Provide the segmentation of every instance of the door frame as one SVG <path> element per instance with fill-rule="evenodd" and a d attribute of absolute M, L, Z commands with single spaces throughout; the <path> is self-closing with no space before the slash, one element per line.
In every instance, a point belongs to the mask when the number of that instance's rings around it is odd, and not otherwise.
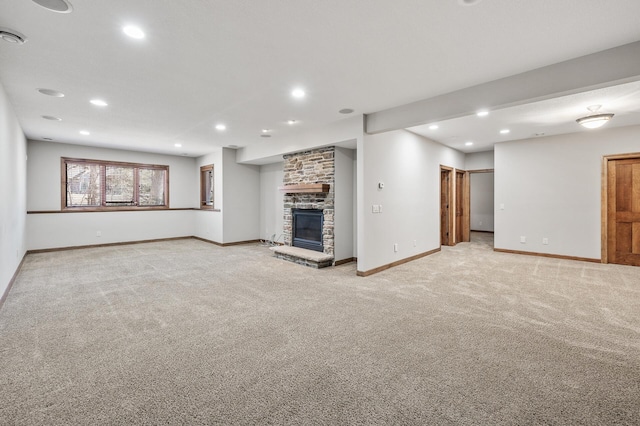
<path fill-rule="evenodd" d="M 440 165 L 439 179 L 440 193 L 440 221 L 440 246 L 442 246 L 442 176 L 443 172 L 448 173 L 449 179 L 447 191 L 447 196 L 449 204 L 448 211 L 448 230 L 447 228 L 448 236 L 448 246 L 455 246 L 455 235 L 454 231 L 455 217 L 454 215 L 455 211 L 455 201 L 453 188 L 455 179 L 454 168 L 448 166 Z"/>
<path fill-rule="evenodd" d="M 470 242 L 470 179 L 469 172 L 461 169 L 455 169 L 455 176 L 456 180 L 455 189 L 455 209 L 457 215 L 458 207 L 458 201 L 461 197 L 462 210 L 461 219 L 462 225 L 461 230 L 456 229 L 458 220 L 456 218 L 455 233 L 455 243 L 462 242 Z M 462 175 L 462 188 L 458 188 L 458 182 L 457 178 L 459 174 Z M 460 240 L 457 239 L 459 230 L 462 236 Z M 459 197 L 460 191 L 462 195 Z"/>
<path fill-rule="evenodd" d="M 608 234 L 609 222 L 608 218 L 609 211 L 608 207 L 609 201 L 608 194 L 609 190 L 608 181 L 608 171 L 609 161 L 621 160 L 639 158 L 640 160 L 640 152 L 632 153 L 609 155 L 605 155 L 602 159 L 601 182 L 601 263 L 609 263 L 608 242 Z"/>

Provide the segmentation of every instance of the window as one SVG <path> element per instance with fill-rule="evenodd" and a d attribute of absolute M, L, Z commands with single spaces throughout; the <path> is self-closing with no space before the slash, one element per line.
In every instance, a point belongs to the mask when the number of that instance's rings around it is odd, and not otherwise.
<path fill-rule="evenodd" d="M 109 210 L 156 209 L 169 207 L 168 184 L 168 177 L 169 167 L 165 166 L 78 159 L 62 158 L 62 210 Z"/>
<path fill-rule="evenodd" d="M 209 165 L 200 167 L 201 185 L 201 201 L 200 203 L 201 209 L 214 209 L 214 169 L 213 165 Z"/>

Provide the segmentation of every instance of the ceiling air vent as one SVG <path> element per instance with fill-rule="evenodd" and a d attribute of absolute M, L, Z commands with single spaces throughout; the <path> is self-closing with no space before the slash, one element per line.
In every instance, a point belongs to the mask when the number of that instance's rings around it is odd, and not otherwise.
<path fill-rule="evenodd" d="M 0 28 L 0 38 L 5 41 L 10 43 L 19 44 L 23 44 L 27 41 L 26 37 L 17 31 L 5 28 Z"/>

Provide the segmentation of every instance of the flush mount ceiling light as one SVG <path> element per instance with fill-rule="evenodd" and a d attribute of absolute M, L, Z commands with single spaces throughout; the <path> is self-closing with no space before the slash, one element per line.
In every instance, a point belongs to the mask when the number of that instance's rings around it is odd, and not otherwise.
<path fill-rule="evenodd" d="M 434 125 L 430 125 L 429 128 L 431 130 L 436 130 L 440 127 L 436 124 L 432 124 Z"/>
<path fill-rule="evenodd" d="M 35 3 L 44 8 L 54 12 L 61 13 L 68 13 L 72 12 L 73 8 L 69 1 L 65 0 L 31 0 Z"/>
<path fill-rule="evenodd" d="M 474 143 L 470 141 L 468 142 L 466 142 L 465 145 L 468 146 L 472 146 Z"/>
<path fill-rule="evenodd" d="M 608 122 L 615 115 L 611 113 L 607 113 L 597 114 L 601 107 L 601 105 L 593 105 L 586 108 L 591 112 L 591 115 L 577 119 L 576 122 L 586 128 L 591 129 L 599 128 Z"/>
<path fill-rule="evenodd" d="M 262 133 L 267 133 L 271 131 L 272 130 L 268 129 L 264 128 L 266 129 L 262 129 Z"/>
<path fill-rule="evenodd" d="M 145 38 L 145 34 L 139 27 L 132 25 L 128 25 L 124 27 L 123 28 L 123 32 L 128 36 L 135 39 L 141 39 Z"/>
<path fill-rule="evenodd" d="M 46 115 L 42 115 L 44 116 L 40 116 L 44 119 L 54 121 L 62 121 L 62 119 L 58 117 L 54 116 Z"/>
<path fill-rule="evenodd" d="M 108 106 L 108 103 L 103 100 L 99 99 L 94 99 L 90 100 L 90 103 L 96 106 L 98 106 L 103 107 Z"/>
<path fill-rule="evenodd" d="M 273 136 L 269 134 L 261 134 L 260 137 L 265 138 L 270 138 Z"/>
<path fill-rule="evenodd" d="M 22 34 L 14 30 L 6 28 L 0 28 L 0 38 L 5 41 L 10 43 L 17 44 L 24 44 L 28 39 Z"/>
<path fill-rule="evenodd" d="M 291 93 L 291 95 L 295 98 L 299 99 L 304 98 L 306 94 L 304 90 L 300 88 L 295 88 Z"/>
<path fill-rule="evenodd" d="M 500 129 L 500 134 L 509 134 L 510 132 L 510 130 L 508 129 L 502 129 L 501 131 Z"/>
<path fill-rule="evenodd" d="M 89 134 L 90 136 L 90 132 L 86 130 L 82 130 L 78 132 L 82 135 L 88 136 Z"/>
<path fill-rule="evenodd" d="M 217 130 L 222 131 L 226 130 L 226 125 L 224 124 L 217 124 L 215 127 Z"/>
<path fill-rule="evenodd" d="M 178 143 L 176 143 L 173 145 L 177 148 L 183 147 L 182 146 L 182 144 Z"/>
<path fill-rule="evenodd" d="M 287 124 L 292 125 L 296 123 L 296 120 L 291 119 L 287 121 Z"/>
<path fill-rule="evenodd" d="M 479 111 L 475 114 L 479 117 L 485 117 L 489 115 L 489 111 L 485 110 L 480 110 L 482 111 Z"/>
<path fill-rule="evenodd" d="M 43 88 L 41 88 L 37 89 L 38 92 L 45 95 L 55 97 L 64 97 L 65 95 L 61 92 L 55 90 Z"/>

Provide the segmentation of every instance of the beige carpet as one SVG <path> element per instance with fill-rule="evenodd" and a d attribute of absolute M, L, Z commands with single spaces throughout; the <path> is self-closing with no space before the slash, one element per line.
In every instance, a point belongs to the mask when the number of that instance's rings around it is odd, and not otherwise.
<path fill-rule="evenodd" d="M 367 278 L 355 277 L 355 264 L 316 270 L 273 258 L 267 247 L 252 245 L 222 248 L 193 239 L 30 255 L 0 313 L 0 424 L 413 424 L 464 425 L 583 424 L 603 425 L 640 424 L 640 268 L 492 253 L 490 236 L 474 233 L 475 240 Z"/>

